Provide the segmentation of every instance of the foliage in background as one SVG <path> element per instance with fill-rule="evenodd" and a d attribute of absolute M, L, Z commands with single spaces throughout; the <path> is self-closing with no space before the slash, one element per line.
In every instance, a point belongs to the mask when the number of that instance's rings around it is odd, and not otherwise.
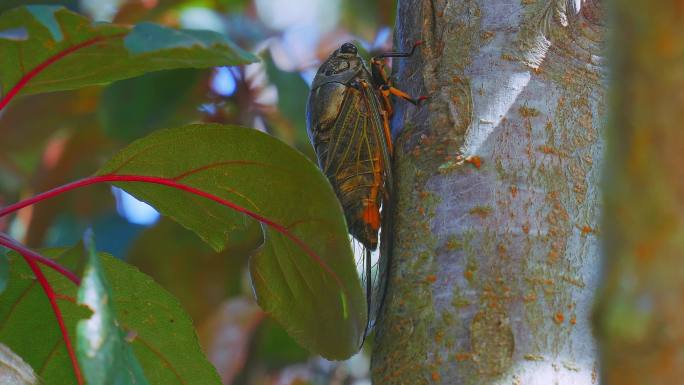
<path fill-rule="evenodd" d="M 308 63 L 282 67 L 282 59 L 270 53 L 274 44 L 289 47 L 283 38 L 289 32 L 266 27 L 251 0 L 184 1 L 180 0 L 154 1 L 131 0 L 124 3 L 110 15 L 115 22 L 132 23 L 151 21 L 173 27 L 183 27 L 187 15 L 198 8 L 218 17 L 223 22 L 221 31 L 239 45 L 266 58 L 265 64 L 230 68 L 235 87 L 229 92 L 216 85 L 218 70 L 177 70 L 149 74 L 103 86 L 97 85 L 77 90 L 27 96 L 14 101 L 0 113 L 0 131 L 4 137 L 0 144 L 0 206 L 92 173 L 127 142 L 160 128 L 192 122 L 212 122 L 240 124 L 264 129 L 311 156 L 303 122 L 303 107 L 308 91 L 306 81 L 322 58 L 343 41 L 354 39 L 373 42 L 379 27 L 392 23 L 392 2 L 344 2 L 340 19 L 343 23 L 321 36 Z M 245 274 L 246 250 L 236 250 L 217 253 L 204 247 L 192 247 L 194 236 L 175 225 L 169 237 L 187 239 L 189 245 L 164 264 L 164 250 L 149 256 L 159 241 L 143 235 L 156 229 L 130 223 L 117 214 L 114 199 L 106 186 L 96 186 L 61 196 L 24 211 L 11 222 L 0 217 L 0 231 L 6 231 L 33 247 L 74 244 L 88 225 L 95 225 L 99 248 L 140 265 L 180 298 L 193 317 L 196 325 L 204 325 L 230 296 L 251 297 L 251 289 Z M 310 361 L 310 366 L 289 366 L 307 360 L 308 354 L 300 348 L 273 322 L 259 319 L 246 345 L 246 352 L 233 383 L 251 383 L 289 379 L 323 380 L 341 371 L 351 378 L 363 376 L 363 370 L 350 373 L 343 367 L 321 365 L 315 358 Z M 28 3 L 63 5 L 76 12 L 88 12 L 87 1 L 10 1 L 0 1 L 0 12 Z M 173 253 L 171 241 L 161 245 Z M 219 336 L 222 328 L 214 328 L 211 335 Z M 204 261 L 208 264 L 190 264 L 186 261 Z M 209 356 L 213 361 L 226 358 Z"/>

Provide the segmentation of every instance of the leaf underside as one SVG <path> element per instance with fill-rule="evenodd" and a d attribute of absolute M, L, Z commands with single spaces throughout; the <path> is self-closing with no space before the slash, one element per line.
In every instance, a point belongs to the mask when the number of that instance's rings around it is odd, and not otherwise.
<path fill-rule="evenodd" d="M 300 153 L 269 135 L 248 128 L 216 125 L 192 125 L 176 129 L 159 131 L 128 146 L 101 169 L 97 175 L 140 175 L 157 177 L 183 184 L 228 201 L 276 223 L 281 228 L 265 227 L 265 242 L 249 262 L 252 280 L 259 305 L 280 322 L 289 333 L 303 346 L 329 359 L 342 359 L 350 356 L 358 350 L 365 329 L 366 315 L 365 304 L 340 205 L 328 182 L 315 165 Z M 208 199 L 164 186 L 146 183 L 119 182 L 114 183 L 196 233 L 216 250 L 221 250 L 228 246 L 233 234 L 247 231 L 255 220 Z"/>

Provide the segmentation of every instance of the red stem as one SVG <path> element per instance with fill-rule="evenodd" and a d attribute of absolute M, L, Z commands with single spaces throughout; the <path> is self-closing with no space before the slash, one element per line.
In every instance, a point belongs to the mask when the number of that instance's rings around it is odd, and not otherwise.
<path fill-rule="evenodd" d="M 70 271 L 55 261 L 45 257 L 33 251 L 0 232 L 0 244 L 21 254 L 30 256 L 32 259 L 49 267 L 56 271 L 71 281 L 78 286 L 80 285 L 80 278 Z"/>
<path fill-rule="evenodd" d="M 32 69 L 21 77 L 19 81 L 11 88 L 7 94 L 0 98 L 0 110 L 6 107 L 13 98 L 25 87 L 28 82 L 48 67 L 64 57 L 81 49 L 111 38 L 116 38 L 126 35 L 124 34 L 115 34 L 117 35 L 101 36 L 93 38 L 72 46 L 48 58 L 37 66 Z"/>
<path fill-rule="evenodd" d="M 344 287 L 341 281 L 335 272 L 303 241 L 289 231 L 286 227 L 256 213 L 227 200 L 201 190 L 175 181 L 175 180 L 159 177 L 135 175 L 124 175 L 108 174 L 110 175 L 94 176 L 75 181 L 52 189 L 11 205 L 7 206 L 0 211 L 0 217 L 4 216 L 28 206 L 78 188 L 98 183 L 107 182 L 139 182 L 156 184 L 168 186 L 200 196 L 209 199 L 255 219 L 262 223 L 267 225 L 287 237 L 297 245 L 310 257 L 328 273 L 333 277 L 339 287 L 344 291 Z"/>
<path fill-rule="evenodd" d="M 62 337 L 64 340 L 77 381 L 79 385 L 83 385 L 84 383 L 83 379 L 73 347 L 59 307 L 56 300 L 56 295 L 52 287 L 40 269 L 40 268 L 36 262 L 31 256 L 20 251 L 18 251 L 23 257 L 30 267 L 43 289 L 49 300 L 50 304 L 58 322 Z"/>

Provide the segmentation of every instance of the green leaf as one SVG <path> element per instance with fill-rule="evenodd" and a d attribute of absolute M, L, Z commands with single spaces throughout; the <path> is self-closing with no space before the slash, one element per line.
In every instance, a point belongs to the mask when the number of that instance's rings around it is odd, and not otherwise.
<path fill-rule="evenodd" d="M 77 341 L 76 350 L 79 364 L 89 385 L 105 385 L 114 383 L 118 385 L 137 384 L 148 384 L 140 365 L 117 322 L 112 293 L 97 255 L 91 231 L 87 231 L 84 241 L 88 260 L 78 293 L 77 300 L 79 304 L 88 306 L 94 312 L 90 318 L 78 322 L 76 336 Z"/>
<path fill-rule="evenodd" d="M 205 31 L 177 30 L 150 23 L 139 24 L 134 27 L 105 23 L 94 23 L 83 16 L 61 7 L 51 6 L 24 6 L 0 13 L 0 50 L 2 57 L 0 64 L 0 91 L 5 98 L 12 88 L 29 77 L 27 84 L 21 88 L 21 94 L 26 94 L 73 89 L 90 85 L 103 84 L 158 70 L 190 67 L 200 68 L 224 65 L 238 65 L 257 61 L 255 56 L 241 49 L 221 34 Z"/>
<path fill-rule="evenodd" d="M 140 363 L 150 384 L 155 385 L 172 385 L 176 384 L 199 385 L 221 384 L 216 371 L 203 356 L 190 318 L 185 314 L 177 300 L 148 277 L 133 267 L 107 254 L 99 253 L 104 273 L 108 277 L 114 297 L 113 301 L 118 313 L 119 324 L 127 333 Z M 16 253 L 10 253 L 11 277 L 6 293 L 0 299 L 0 340 L 31 365 L 41 380 L 41 385 L 59 385 L 75 383 L 75 378 L 53 313 L 46 297 L 29 268 Z M 92 317 L 87 308 L 76 304 L 77 287 L 72 283 L 50 269 L 43 268 L 43 272 L 58 294 L 58 302 L 74 343 L 77 321 Z M 49 249 L 40 251 L 43 256 L 57 259 L 61 264 L 76 271 L 85 259 L 83 245 L 68 249 Z"/>
<path fill-rule="evenodd" d="M 9 264 L 7 256 L 4 252 L 0 252 L 0 294 L 4 293 L 5 289 L 6 289 L 9 277 Z"/>
<path fill-rule="evenodd" d="M 128 141 L 144 136 L 154 130 L 171 124 L 199 120 L 200 114 L 197 108 L 199 101 L 192 103 L 193 90 L 198 84 L 202 78 L 202 73 L 195 69 L 178 69 L 149 73 L 139 77 L 118 81 L 107 87 L 103 92 L 98 111 L 98 116 L 103 129 L 111 137 Z"/>
<path fill-rule="evenodd" d="M 267 134 L 247 128 L 216 125 L 192 125 L 176 129 L 159 131 L 133 143 L 118 154 L 99 171 L 98 175 L 133 175 L 153 177 L 182 184 L 231 202 L 255 215 L 274 222 L 272 226 L 265 228 L 265 244 L 250 261 L 251 277 L 260 306 L 278 320 L 300 344 L 328 358 L 341 359 L 348 357 L 358 350 L 365 329 L 366 308 L 340 205 L 326 178 L 311 161 L 295 150 Z M 206 198 L 158 184 L 131 182 L 114 183 L 192 230 L 218 251 L 227 246 L 228 234 L 235 230 L 244 231 L 253 220 L 227 207 Z"/>

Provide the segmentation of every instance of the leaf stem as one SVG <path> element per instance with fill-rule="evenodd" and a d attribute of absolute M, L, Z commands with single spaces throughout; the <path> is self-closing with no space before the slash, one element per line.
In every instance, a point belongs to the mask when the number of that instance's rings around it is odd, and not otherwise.
<path fill-rule="evenodd" d="M 13 250 L 23 255 L 27 255 L 36 261 L 53 269 L 78 286 L 80 285 L 80 279 L 78 276 L 55 261 L 45 257 L 37 253 L 11 238 L 0 231 L 0 245 Z"/>

